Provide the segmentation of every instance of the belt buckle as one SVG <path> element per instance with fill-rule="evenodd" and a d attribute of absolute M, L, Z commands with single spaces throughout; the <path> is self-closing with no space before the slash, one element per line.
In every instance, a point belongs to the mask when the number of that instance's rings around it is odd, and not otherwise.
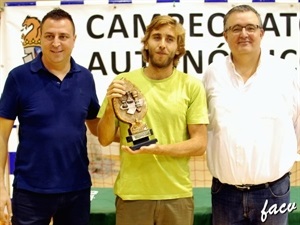
<path fill-rule="evenodd" d="M 251 186 L 252 186 L 254 185 L 249 185 L 245 184 L 247 185 L 234 185 L 237 189 L 242 190 L 250 190 Z"/>

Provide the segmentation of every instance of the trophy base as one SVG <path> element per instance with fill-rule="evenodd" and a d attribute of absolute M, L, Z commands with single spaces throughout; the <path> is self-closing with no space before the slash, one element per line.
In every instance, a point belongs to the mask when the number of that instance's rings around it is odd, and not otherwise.
<path fill-rule="evenodd" d="M 141 148 L 143 146 L 147 146 L 151 144 L 153 144 L 157 142 L 157 139 L 153 139 L 151 140 L 150 141 L 149 136 L 153 135 L 153 133 L 152 129 L 149 129 L 142 131 L 138 133 L 130 135 L 131 136 L 126 137 L 127 142 L 133 142 L 134 145 L 130 147 L 133 150 L 137 150 Z"/>
<path fill-rule="evenodd" d="M 134 145 L 129 147 L 133 150 L 138 150 L 143 146 L 147 146 L 153 144 L 155 144 L 157 141 L 157 139 L 153 139 L 149 140 L 150 139 L 146 140 L 142 139 L 138 141 L 134 141 L 133 143 Z"/>

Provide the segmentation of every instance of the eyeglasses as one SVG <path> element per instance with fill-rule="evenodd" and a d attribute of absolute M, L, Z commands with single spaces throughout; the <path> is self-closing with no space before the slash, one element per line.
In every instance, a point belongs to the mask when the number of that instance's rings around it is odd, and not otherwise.
<path fill-rule="evenodd" d="M 235 34 L 240 34 L 242 31 L 244 27 L 246 31 L 246 32 L 250 34 L 255 32 L 257 29 L 261 29 L 261 26 L 252 24 L 248 24 L 245 26 L 237 25 L 231 26 L 226 29 L 225 28 L 225 32 L 230 31 Z"/>

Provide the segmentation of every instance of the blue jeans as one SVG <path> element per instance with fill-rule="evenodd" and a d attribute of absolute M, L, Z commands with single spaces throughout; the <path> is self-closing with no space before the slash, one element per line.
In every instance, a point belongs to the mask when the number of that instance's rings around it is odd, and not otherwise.
<path fill-rule="evenodd" d="M 13 190 L 12 207 L 13 214 L 12 221 L 12 225 L 49 225 L 51 218 L 53 218 L 53 225 L 89 225 L 90 209 L 90 188 L 83 190 L 74 192 L 58 194 L 42 194 L 30 192 L 25 190 L 15 189 Z"/>
<path fill-rule="evenodd" d="M 288 210 L 278 212 L 278 210 L 282 204 L 288 205 L 290 200 L 290 177 L 288 175 L 283 178 L 273 183 L 266 188 L 249 190 L 241 190 L 236 188 L 235 186 L 221 183 L 218 179 L 214 178 L 213 179 L 211 190 L 212 198 L 212 215 L 213 225 L 287 225 L 288 219 Z M 274 213 L 275 205 L 278 213 Z"/>

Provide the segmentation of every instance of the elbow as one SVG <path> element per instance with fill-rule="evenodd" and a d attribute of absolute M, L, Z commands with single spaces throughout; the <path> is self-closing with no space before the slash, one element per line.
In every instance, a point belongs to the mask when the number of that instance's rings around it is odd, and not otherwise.
<path fill-rule="evenodd" d="M 107 129 L 99 123 L 98 125 L 97 134 L 99 143 L 104 147 L 108 146 L 109 145 L 113 142 L 117 140 L 119 136 L 116 129 L 114 132 L 112 129 Z"/>
<path fill-rule="evenodd" d="M 109 138 L 108 137 L 108 133 L 105 128 L 104 130 L 103 127 L 101 124 L 101 119 L 100 122 L 98 124 L 97 128 L 97 132 L 98 142 L 99 142 L 101 146 L 105 147 L 109 145 L 112 141 L 111 142 Z"/>
<path fill-rule="evenodd" d="M 108 134 L 110 133 L 102 129 L 98 129 L 97 135 L 99 143 L 104 147 L 108 146 L 109 145 L 113 142 L 113 139 L 114 135 L 110 134 Z M 100 127 L 99 125 L 98 128 Z"/>
<path fill-rule="evenodd" d="M 207 147 L 207 143 L 202 143 L 197 150 L 195 155 L 193 156 L 201 156 L 205 154 Z"/>
<path fill-rule="evenodd" d="M 207 142 L 203 144 L 201 148 L 201 155 L 204 155 L 206 151 L 207 147 Z"/>
<path fill-rule="evenodd" d="M 97 137 L 98 135 L 97 130 L 90 130 L 90 131 L 92 135 Z"/>
<path fill-rule="evenodd" d="M 101 146 L 105 147 L 111 144 L 113 142 L 103 137 L 100 136 L 102 135 L 98 135 L 98 140 Z"/>

